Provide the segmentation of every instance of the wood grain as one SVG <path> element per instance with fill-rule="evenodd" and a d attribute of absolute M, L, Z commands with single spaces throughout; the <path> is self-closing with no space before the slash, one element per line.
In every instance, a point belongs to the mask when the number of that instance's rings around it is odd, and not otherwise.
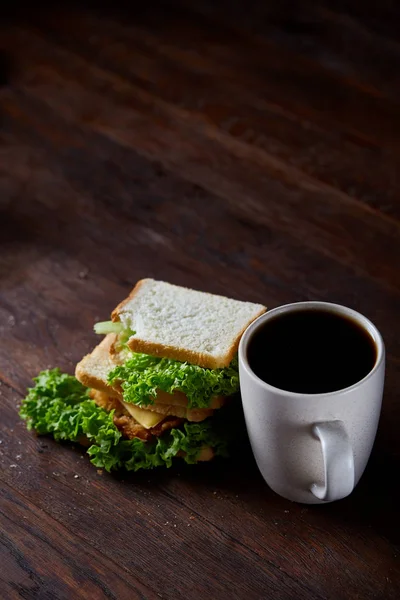
<path fill-rule="evenodd" d="M 2 407 L 0 430 L 0 509 L 1 597 L 13 599 L 129 598 L 342 599 L 397 599 L 400 594 L 400 553 L 398 404 L 400 275 L 399 134 L 400 47 L 395 32 L 396 3 L 336 3 L 186 2 L 175 0 L 147 6 L 123 2 L 48 3 L 40 8 L 16 3 L 4 8 L 0 28 L 0 392 Z M 309 507 L 288 503 L 271 492 L 259 476 L 246 441 L 237 445 L 230 460 L 129 476 L 98 474 L 81 450 L 28 434 L 16 411 L 30 379 L 42 368 L 58 366 L 72 373 L 76 362 L 97 343 L 91 325 L 105 318 L 138 278 L 147 276 L 273 306 L 297 300 L 316 299 L 341 302 L 368 315 L 382 331 L 387 346 L 388 368 L 382 417 L 373 456 L 359 486 L 348 499 L 328 506 Z"/>

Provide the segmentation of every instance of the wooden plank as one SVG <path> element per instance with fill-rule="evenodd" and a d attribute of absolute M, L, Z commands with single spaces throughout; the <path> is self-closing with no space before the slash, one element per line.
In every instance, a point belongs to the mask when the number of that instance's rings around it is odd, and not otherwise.
<path fill-rule="evenodd" d="M 103 599 L 133 598 L 131 599 L 158 598 L 148 587 L 125 572 L 122 576 L 120 566 L 113 561 L 105 558 L 102 553 L 76 543 L 75 533 L 50 516 L 42 509 L 38 508 L 26 497 L 17 492 L 15 487 L 11 488 L 3 479 L 0 491 L 0 554 L 2 566 L 0 581 L 3 598 L 9 600 L 16 598 L 71 599 L 69 598 L 84 599 L 90 598 Z M 63 573 L 62 582 L 59 576 Z"/>
<path fill-rule="evenodd" d="M 122 23 L 109 18 L 106 22 L 92 14 L 69 10 L 66 19 L 60 19 L 48 12 L 40 22 L 52 42 L 63 45 L 91 62 L 120 75 L 161 99 L 186 111 L 192 120 L 212 125 L 247 144 L 260 148 L 305 172 L 390 215 L 399 217 L 398 206 L 394 199 L 396 194 L 398 161 L 387 147 L 377 148 L 362 142 L 357 144 L 353 136 L 347 136 L 338 128 L 332 129 L 331 122 L 324 127 L 313 118 L 306 120 L 303 115 L 292 112 L 280 104 L 268 102 L 268 93 L 256 92 L 241 84 L 241 77 L 247 76 L 248 66 L 235 66 L 235 79 L 218 72 L 222 57 L 209 55 L 215 49 L 208 21 L 195 36 L 190 29 L 194 21 L 199 28 L 199 19 L 190 19 L 190 28 L 185 20 L 183 28 L 190 31 L 193 47 L 177 47 L 180 36 L 170 36 L 163 45 L 151 26 L 142 27 L 136 18 L 133 24 Z M 242 54 L 246 55 L 250 41 L 246 38 L 241 40 Z M 238 43 L 221 30 L 227 38 L 226 44 Z M 199 70 L 197 60 L 205 61 L 209 61 Z M 170 30 L 166 28 L 159 34 L 164 35 Z M 392 123 L 392 128 L 398 121 L 398 116 Z M 109 43 L 103 45 L 108 35 Z M 202 46 L 207 42 L 206 51 Z"/>
<path fill-rule="evenodd" d="M 23 88 L 71 121 L 87 127 L 164 164 L 186 178 L 223 196 L 228 203 L 237 207 L 245 214 L 264 223 L 274 222 L 277 228 L 326 254 L 374 277 L 398 288 L 400 272 L 389 264 L 381 264 L 375 269 L 377 249 L 384 247 L 396 265 L 400 254 L 398 239 L 399 226 L 397 222 L 383 219 L 375 213 L 362 210 L 346 197 L 273 158 L 262 151 L 257 152 L 212 130 L 191 128 L 190 119 L 148 94 L 115 76 L 96 69 L 93 75 L 87 63 L 61 51 L 53 53 L 50 63 L 57 57 L 57 65 L 38 68 L 32 72 L 28 70 Z M 75 60 L 76 66 L 67 83 L 59 73 L 60 68 L 69 69 Z M 91 114 L 89 122 L 81 119 L 89 109 Z M 179 145 L 173 146 L 178 135 Z M 89 92 L 89 84 L 96 90 Z"/>
<path fill-rule="evenodd" d="M 196 16 L 201 12 L 212 22 L 250 33 L 253 39 L 257 36 L 267 39 L 279 47 L 318 63 L 326 72 L 330 72 L 354 86 L 378 97 L 386 96 L 397 102 L 400 83 L 398 68 L 400 57 L 400 48 L 398 36 L 388 36 L 374 26 L 383 22 L 378 20 L 367 20 L 369 7 L 362 3 L 362 9 L 356 15 L 354 8 L 356 3 L 320 2 L 307 2 L 255 3 L 252 10 L 244 12 L 241 3 L 233 4 L 222 0 L 217 4 L 206 0 L 189 8 L 196 11 L 191 17 L 197 21 Z M 387 24 L 396 23 L 396 17 L 387 17 Z M 189 10 L 187 2 L 173 2 Z"/>
<path fill-rule="evenodd" d="M 107 33 L 105 29 L 98 32 L 103 42 L 102 56 L 114 52 L 123 53 L 124 34 L 146 45 L 156 46 L 162 55 L 188 67 L 195 73 L 207 73 L 247 89 L 288 111 L 330 129 L 335 128 L 361 141 L 397 148 L 397 143 L 393 136 L 394 128 L 398 128 L 398 103 L 388 98 L 382 98 L 350 79 L 329 71 L 315 62 L 283 47 L 238 27 L 232 27 L 213 17 L 204 16 L 198 11 L 194 14 L 181 6 L 177 9 L 173 3 L 168 3 L 153 11 L 122 13 L 109 5 L 101 19 L 109 24 L 115 49 L 106 50 Z M 96 44 L 96 25 L 99 21 L 92 12 L 79 11 L 78 24 L 74 20 L 74 12 L 61 9 L 32 15 L 32 21 L 45 31 L 49 24 L 55 23 L 57 35 L 62 34 L 63 28 L 72 31 L 86 20 L 86 27 L 90 27 L 94 40 L 87 39 L 86 45 Z"/>
<path fill-rule="evenodd" d="M 0 392 L 2 415 L 0 422 L 0 596 L 9 599 L 140 598 L 303 599 L 397 599 L 400 594 L 400 524 L 397 507 L 399 446 L 397 425 L 400 414 L 397 383 L 400 361 L 398 317 L 400 248 L 398 194 L 399 134 L 396 61 L 397 44 L 385 19 L 396 12 L 393 7 L 378 7 L 379 23 L 372 22 L 373 9 L 318 2 L 303 9 L 266 4 L 243 11 L 241 4 L 160 2 L 150 6 L 86 2 L 27 7 L 9 6 L 0 28 Z M 286 502 L 267 488 L 257 470 L 246 440 L 237 439 L 230 459 L 192 467 L 180 463 L 170 470 L 111 476 L 92 467 L 82 449 L 33 436 L 18 417 L 18 407 L 32 376 L 43 368 L 57 366 L 72 373 L 76 363 L 98 340 L 92 329 L 93 322 L 104 319 L 137 279 L 146 276 L 274 306 L 288 302 L 313 298 L 351 305 L 373 319 L 384 334 L 388 355 L 387 380 L 379 434 L 368 468 L 353 494 L 342 502 L 313 508 Z M 319 25 L 310 51 L 300 47 L 314 35 L 309 30 L 289 31 L 314 15 L 326 27 L 326 47 Z M 354 61 L 344 43 L 360 41 Z M 379 57 L 367 64 L 378 48 L 386 67 L 379 73 Z M 262 15 L 282 17 L 263 24 Z"/>

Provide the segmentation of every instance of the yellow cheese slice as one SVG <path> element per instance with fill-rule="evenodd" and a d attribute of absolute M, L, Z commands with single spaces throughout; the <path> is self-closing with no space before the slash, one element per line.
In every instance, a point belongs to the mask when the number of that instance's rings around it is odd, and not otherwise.
<path fill-rule="evenodd" d="M 135 420 L 145 428 L 148 429 L 154 427 L 164 419 L 166 415 L 162 415 L 156 412 L 150 411 L 136 406 L 130 403 L 123 402 L 123 404 L 126 409 Z"/>

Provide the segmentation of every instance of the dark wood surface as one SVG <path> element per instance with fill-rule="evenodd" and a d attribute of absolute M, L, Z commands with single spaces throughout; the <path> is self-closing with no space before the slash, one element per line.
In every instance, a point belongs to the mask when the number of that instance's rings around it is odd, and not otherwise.
<path fill-rule="evenodd" d="M 50 3 L 45 7 L 3 3 L 0 36 L 0 364 L 2 417 L 0 427 L 0 595 L 2 599 L 256 599 L 396 599 L 400 597 L 399 459 L 400 271 L 400 75 L 399 10 L 394 2 L 203 2 L 142 3 Z M 105 318 L 138 279 L 145 276 L 274 306 L 292 301 L 315 299 L 339 302 L 358 309 L 372 319 L 382 331 L 388 350 L 387 380 L 380 428 L 371 461 L 356 491 L 347 499 L 331 505 L 312 507 L 293 504 L 276 496 L 264 483 L 246 446 L 235 448 L 233 459 L 191 468 L 183 466 L 126 477 L 98 473 L 81 450 L 29 434 L 16 414 L 25 389 L 39 369 L 58 366 L 72 373 L 76 362 L 97 343 L 91 325 Z"/>

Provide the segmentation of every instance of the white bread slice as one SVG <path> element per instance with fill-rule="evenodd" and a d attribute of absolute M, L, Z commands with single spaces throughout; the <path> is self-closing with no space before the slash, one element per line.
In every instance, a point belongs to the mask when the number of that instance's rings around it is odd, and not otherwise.
<path fill-rule="evenodd" d="M 128 345 L 133 351 L 185 361 L 207 368 L 215 369 L 228 366 L 236 354 L 241 336 L 250 323 L 267 310 L 263 305 L 239 301 L 220 296 L 194 290 L 151 279 L 143 279 L 137 283 L 127 299 L 120 303 L 112 313 L 112 321 L 121 321 L 125 328 L 136 332 L 128 341 Z"/>
<path fill-rule="evenodd" d="M 107 378 L 108 374 L 118 363 L 118 355 L 110 355 L 109 351 L 111 344 L 113 344 L 116 338 L 116 334 L 108 334 L 94 349 L 91 353 L 86 355 L 76 366 L 75 373 L 76 378 L 84 385 L 89 388 L 93 388 L 99 391 L 105 392 L 114 398 L 122 399 L 122 394 L 120 389 L 113 388 L 107 384 Z"/>
<path fill-rule="evenodd" d="M 118 355 L 110 355 L 109 351 L 116 338 L 115 334 L 108 334 L 102 341 L 92 352 L 84 357 L 76 366 L 75 375 L 80 382 L 87 387 L 98 391 L 107 393 L 110 397 L 123 400 L 122 390 L 120 386 L 111 387 L 107 382 L 108 373 L 120 362 Z M 146 409 L 168 416 L 175 416 L 198 422 L 203 420 L 212 415 L 214 408 L 220 408 L 224 403 L 225 399 L 221 397 L 213 398 L 209 409 L 188 409 L 186 396 L 180 392 L 169 394 L 160 390 L 158 393 L 154 404 L 149 405 Z"/>

